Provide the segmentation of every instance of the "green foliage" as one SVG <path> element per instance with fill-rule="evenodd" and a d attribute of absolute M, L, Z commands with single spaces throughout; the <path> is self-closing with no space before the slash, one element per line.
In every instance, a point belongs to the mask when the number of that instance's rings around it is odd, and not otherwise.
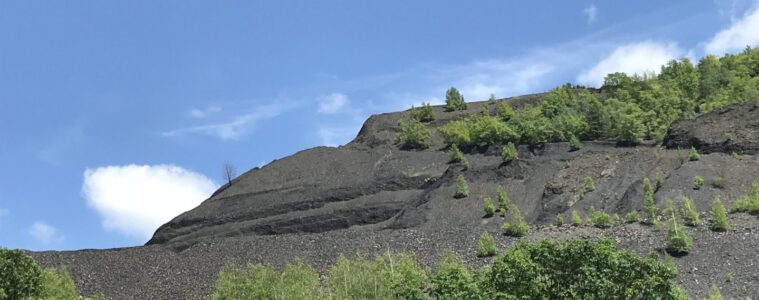
<path fill-rule="evenodd" d="M 656 219 L 657 209 L 656 204 L 655 206 L 653 195 L 654 193 L 649 180 L 648 177 L 644 177 L 643 182 L 644 196 L 643 207 L 649 222 L 651 222 Z"/>
<path fill-rule="evenodd" d="M 496 195 L 500 210 L 504 211 L 508 210 L 511 204 L 511 202 L 505 190 L 500 186 L 497 187 Z"/>
<path fill-rule="evenodd" d="M 583 224 L 583 220 L 582 219 L 577 212 L 573 210 L 571 216 L 572 227 L 573 226 L 580 226 Z"/>
<path fill-rule="evenodd" d="M 463 175 L 458 175 L 456 182 L 455 189 L 454 198 L 463 198 L 468 197 L 469 193 L 468 185 L 466 180 Z"/>
<path fill-rule="evenodd" d="M 485 257 L 494 256 L 496 253 L 496 248 L 493 236 L 486 231 L 482 233 L 479 239 L 478 244 L 477 257 Z"/>
<path fill-rule="evenodd" d="M 435 120 L 434 112 L 432 106 L 428 103 L 423 102 L 421 108 L 416 108 L 412 106 L 410 113 L 411 119 L 416 120 L 422 122 L 429 122 Z"/>
<path fill-rule="evenodd" d="M 638 211 L 630 211 L 632 212 L 628 212 L 625 216 L 625 221 L 628 223 L 634 223 L 639 221 L 639 215 Z"/>
<path fill-rule="evenodd" d="M 563 226 L 564 222 L 564 218 L 563 217 L 559 212 L 556 216 L 555 221 L 555 225 L 560 227 Z"/>
<path fill-rule="evenodd" d="M 694 187 L 695 189 L 699 189 L 703 186 L 704 182 L 704 179 L 700 176 L 695 176 L 694 179 Z"/>
<path fill-rule="evenodd" d="M 511 223 L 503 223 L 503 230 L 505 235 L 515 237 L 521 237 L 527 234 L 529 228 L 525 220 L 518 207 L 515 205 L 509 209 L 510 213 L 510 219 Z"/>
<path fill-rule="evenodd" d="M 759 214 L 759 181 L 753 181 L 751 191 L 748 195 L 740 196 L 733 204 L 733 209 L 737 212 L 746 212 L 752 214 Z"/>
<path fill-rule="evenodd" d="M 418 263 L 413 255 L 409 254 L 394 254 L 387 252 L 380 258 L 384 264 L 383 275 L 389 278 L 391 294 L 391 299 L 402 299 L 417 300 L 427 299 L 423 291 L 428 281 L 427 273 Z"/>
<path fill-rule="evenodd" d="M 646 140 L 661 141 L 671 123 L 680 118 L 688 117 L 733 103 L 745 102 L 759 98 L 759 72 L 755 71 L 758 49 L 748 48 L 738 55 L 728 54 L 722 57 L 706 56 L 695 66 L 687 58 L 671 61 L 662 67 L 658 75 L 629 76 L 623 73 L 608 74 L 602 87 L 603 93 L 595 93 L 568 85 L 558 87 L 549 92 L 536 106 L 527 106 L 515 112 L 507 102 L 502 101 L 498 107 L 496 120 L 507 127 L 499 126 L 490 119 L 478 119 L 485 116 L 473 116 L 444 129 L 447 142 L 464 146 L 472 143 L 499 144 L 509 142 L 536 145 L 549 142 L 568 141 L 572 142 L 589 139 L 613 139 L 624 145 L 634 145 Z M 468 123 L 485 121 L 489 130 L 488 138 L 473 141 Z M 458 92 L 451 88 L 446 98 L 446 107 L 449 111 L 462 109 L 459 104 L 466 105 Z"/>
<path fill-rule="evenodd" d="M 659 175 L 655 177 L 655 186 L 656 190 L 658 190 L 663 187 L 664 181 L 664 177 Z"/>
<path fill-rule="evenodd" d="M 733 277 L 732 273 L 728 272 L 726 274 L 725 272 L 724 278 L 723 276 L 725 282 L 732 282 L 734 278 Z"/>
<path fill-rule="evenodd" d="M 712 220 L 711 229 L 714 231 L 727 231 L 730 227 L 727 215 L 727 212 L 719 197 L 715 197 L 713 201 L 712 210 Z"/>
<path fill-rule="evenodd" d="M 486 278 L 488 289 L 483 290 L 488 299 L 677 299 L 682 296 L 682 291 L 674 281 L 677 273 L 673 267 L 660 261 L 654 256 L 641 257 L 629 251 L 619 249 L 612 241 L 606 240 L 597 241 L 581 240 L 573 240 L 566 243 L 545 240 L 540 242 L 524 242 L 518 244 L 503 255 L 496 258 L 491 270 Z"/>
<path fill-rule="evenodd" d="M 77 291 L 73 280 L 65 267 L 62 267 L 58 269 L 53 268 L 44 270 L 41 275 L 42 275 L 41 279 L 42 284 L 39 299 L 60 300 L 73 300 L 82 299 L 79 295 Z"/>
<path fill-rule="evenodd" d="M 699 215 L 694 203 L 692 199 L 688 197 L 682 197 L 682 205 L 681 214 L 686 225 L 693 226 L 697 226 L 700 224 Z"/>
<path fill-rule="evenodd" d="M 494 214 L 496 209 L 494 204 L 491 198 L 490 197 L 486 197 L 483 201 L 483 208 L 485 212 L 486 216 L 486 217 L 490 217 Z"/>
<path fill-rule="evenodd" d="M 518 152 L 514 144 L 512 143 L 508 143 L 503 149 L 501 155 L 502 158 L 504 162 L 510 162 L 510 161 L 518 159 Z"/>
<path fill-rule="evenodd" d="M 595 191 L 595 186 L 592 178 L 590 177 L 585 177 L 583 181 L 583 189 L 585 193 Z"/>
<path fill-rule="evenodd" d="M 451 145 L 468 145 L 472 143 L 472 139 L 469 127 L 469 123 L 465 120 L 455 120 L 450 122 L 439 128 L 439 131 L 443 137 L 446 144 Z"/>
<path fill-rule="evenodd" d="M 512 119 L 515 115 L 515 113 L 513 109 L 509 103 L 505 101 L 502 101 L 499 105 L 498 107 L 497 114 L 499 118 L 503 121 L 508 121 Z"/>
<path fill-rule="evenodd" d="M 570 137 L 569 142 L 570 147 L 570 151 L 577 151 L 581 149 L 583 145 L 582 144 L 580 140 L 575 136 L 574 135 Z"/>
<path fill-rule="evenodd" d="M 13 250 L 0 248 L 0 288 L 4 292 L 6 299 L 17 299 L 34 298 L 39 297 L 42 290 L 42 270 L 31 257 L 22 250 L 17 249 Z"/>
<path fill-rule="evenodd" d="M 336 263 L 330 268 L 326 282 L 329 293 L 332 299 L 389 299 L 392 292 L 390 289 L 390 279 L 383 275 L 384 265 L 383 261 L 379 258 L 373 261 L 360 259 L 349 259 L 340 254 Z"/>
<path fill-rule="evenodd" d="M 444 300 L 480 300 L 482 299 L 479 285 L 475 278 L 464 264 L 458 262 L 450 256 L 443 260 L 437 272 L 431 278 L 431 284 L 430 293 L 435 299 Z"/>
<path fill-rule="evenodd" d="M 670 224 L 668 230 L 667 237 L 668 243 L 666 249 L 666 251 L 673 255 L 683 255 L 689 253 L 692 247 L 692 239 L 684 230 L 677 220 L 673 213 L 670 219 Z"/>
<path fill-rule="evenodd" d="M 469 164 L 464 155 L 458 148 L 456 145 L 451 145 L 449 150 L 450 162 L 454 163 L 458 163 L 465 167 L 466 168 L 468 168 Z"/>
<path fill-rule="evenodd" d="M 272 268 L 259 264 L 248 264 L 244 267 L 228 264 L 223 267 L 219 274 L 214 292 L 210 298 L 215 299 L 310 299 L 318 293 L 320 285 L 318 275 L 314 269 L 299 261 L 288 265 L 283 272 L 279 273 Z"/>
<path fill-rule="evenodd" d="M 430 130 L 418 120 L 413 119 L 407 122 L 400 121 L 400 132 L 396 136 L 396 142 L 400 143 L 402 148 L 413 149 L 425 149 L 429 147 L 431 134 Z"/>
<path fill-rule="evenodd" d="M 719 289 L 716 285 L 711 285 L 711 286 L 708 292 L 708 296 L 707 300 L 722 300 L 724 299 Z"/>
<path fill-rule="evenodd" d="M 467 110 L 467 105 L 464 98 L 456 88 L 452 87 L 447 90 L 446 94 L 445 107 L 446 111 Z"/>
<path fill-rule="evenodd" d="M 712 185 L 714 188 L 723 189 L 724 189 L 726 185 L 725 180 L 724 178 L 720 176 L 715 176 L 712 181 Z"/>
<path fill-rule="evenodd" d="M 697 150 L 693 147 L 691 147 L 689 154 L 689 160 L 692 161 L 696 161 L 700 160 L 700 155 Z"/>
<path fill-rule="evenodd" d="M 611 227 L 612 223 L 610 216 L 606 213 L 602 211 L 598 211 L 592 208 L 591 207 L 591 211 L 588 217 L 588 222 L 594 226 L 598 228 L 607 228 Z"/>

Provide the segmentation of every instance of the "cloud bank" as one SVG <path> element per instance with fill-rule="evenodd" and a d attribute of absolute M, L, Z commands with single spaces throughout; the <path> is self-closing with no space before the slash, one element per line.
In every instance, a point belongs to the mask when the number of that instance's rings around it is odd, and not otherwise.
<path fill-rule="evenodd" d="M 617 47 L 611 54 L 604 58 L 593 67 L 581 73 L 577 78 L 578 83 L 597 87 L 603 84 L 604 78 L 607 74 L 617 72 L 623 72 L 630 75 L 635 74 L 641 75 L 647 72 L 658 72 L 661 66 L 671 60 L 682 56 L 683 51 L 678 47 L 676 43 L 668 42 L 662 42 L 644 41 L 625 45 Z"/>
<path fill-rule="evenodd" d="M 719 32 L 706 44 L 705 49 L 707 53 L 718 55 L 737 50 L 741 50 L 747 46 L 755 46 L 759 45 L 759 1 L 753 8 L 745 13 L 743 17 L 732 22 L 730 27 Z"/>
<path fill-rule="evenodd" d="M 345 94 L 339 93 L 332 93 L 325 96 L 320 97 L 318 111 L 319 113 L 332 114 L 337 112 L 344 107 L 348 100 L 348 98 Z"/>
<path fill-rule="evenodd" d="M 583 10 L 583 14 L 586 15 L 587 19 L 587 23 L 590 24 L 595 22 L 597 15 L 597 7 L 592 4 L 584 9 Z"/>
<path fill-rule="evenodd" d="M 89 206 L 95 209 L 101 219 L 103 227 L 107 230 L 114 231 L 144 241 L 148 240 L 159 226 L 169 221 L 179 214 L 195 207 L 210 196 L 217 186 L 214 182 L 202 175 L 173 165 L 126 165 L 122 166 L 111 166 L 89 169 L 84 172 L 84 182 L 82 188 L 82 192 Z"/>

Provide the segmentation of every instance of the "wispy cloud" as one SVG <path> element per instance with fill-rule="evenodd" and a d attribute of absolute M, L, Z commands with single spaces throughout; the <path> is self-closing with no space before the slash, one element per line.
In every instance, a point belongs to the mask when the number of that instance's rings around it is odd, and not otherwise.
<path fill-rule="evenodd" d="M 159 226 L 169 221 L 179 214 L 195 207 L 208 197 L 218 187 L 215 183 L 203 175 L 172 165 L 126 165 L 122 166 L 109 166 L 85 170 L 82 192 L 87 204 L 96 210 L 102 221 L 103 227 L 131 237 L 135 237 L 141 241 L 147 241 Z"/>
<path fill-rule="evenodd" d="M 326 114 L 334 114 L 340 110 L 346 105 L 348 101 L 348 97 L 344 94 L 335 92 L 328 95 L 323 96 L 319 97 L 319 105 L 318 112 Z"/>
<path fill-rule="evenodd" d="M 590 24 L 594 23 L 596 21 L 597 13 L 598 12 L 597 7 L 593 4 L 591 4 L 582 11 L 584 15 L 585 15 L 587 19 L 587 23 Z"/>
<path fill-rule="evenodd" d="M 212 114 L 216 113 L 221 112 L 221 108 L 217 106 L 212 106 L 202 109 L 197 108 L 193 108 L 188 111 L 188 115 L 191 117 L 196 118 L 205 118 Z"/>
<path fill-rule="evenodd" d="M 742 17 L 733 21 L 730 27 L 715 34 L 706 44 L 705 49 L 707 53 L 720 55 L 725 53 L 743 49 L 747 46 L 755 46 L 759 45 L 759 1 L 757 1 L 752 8 L 747 11 Z"/>
<path fill-rule="evenodd" d="M 637 74 L 641 75 L 647 72 L 658 72 L 661 66 L 671 60 L 683 55 L 683 50 L 678 47 L 676 43 L 670 42 L 664 42 L 644 41 L 620 46 L 615 49 L 607 56 L 591 68 L 583 72 L 577 77 L 577 81 L 582 84 L 597 86 L 602 85 L 604 79 L 607 74 L 617 72 L 623 72 L 629 74 Z"/>
<path fill-rule="evenodd" d="M 233 116 L 229 120 L 177 129 L 163 132 L 163 136 L 171 137 L 189 134 L 197 134 L 211 136 L 224 140 L 235 140 L 250 132 L 259 121 L 275 118 L 293 106 L 283 102 L 275 102 L 273 103 L 259 106 L 254 108 L 249 112 Z"/>
<path fill-rule="evenodd" d="M 63 236 L 60 236 L 57 228 L 54 227 L 43 222 L 38 221 L 38 222 L 33 223 L 29 229 L 28 233 L 39 242 L 44 244 L 55 243 L 63 241 Z"/>

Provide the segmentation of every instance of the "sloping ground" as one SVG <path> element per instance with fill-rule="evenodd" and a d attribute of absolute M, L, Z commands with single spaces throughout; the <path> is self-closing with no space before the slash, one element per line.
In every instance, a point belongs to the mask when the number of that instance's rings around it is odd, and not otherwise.
<path fill-rule="evenodd" d="M 306 150 L 243 174 L 196 208 L 161 226 L 146 247 L 124 249 L 34 253 L 35 258 L 44 265 L 66 264 L 80 287 L 86 293 L 101 292 L 118 299 L 157 299 L 198 298 L 209 294 L 220 265 L 229 260 L 261 262 L 280 266 L 298 256 L 323 270 L 341 253 L 375 253 L 387 250 L 412 251 L 427 265 L 432 265 L 443 251 L 453 250 L 473 264 L 484 264 L 488 259 L 474 259 L 475 240 L 484 229 L 496 234 L 507 217 L 483 218 L 482 198 L 495 195 L 496 188 L 502 185 L 529 221 L 537 226 L 529 238 L 558 238 L 610 236 L 626 247 L 644 253 L 655 250 L 664 245 L 664 234 L 636 224 L 620 226 L 606 230 L 579 228 L 552 229 L 545 226 L 560 212 L 568 220 L 573 209 L 584 214 L 592 208 L 622 215 L 643 206 L 642 177 L 663 177 L 663 185 L 654 192 L 658 205 L 685 196 L 693 198 L 700 212 L 709 211 L 713 197 L 718 196 L 727 202 L 749 191 L 751 182 L 759 177 L 759 157 L 751 151 L 759 139 L 755 114 L 750 113 L 757 102 L 733 106 L 673 125 L 666 140 L 667 148 L 651 145 L 619 147 L 607 142 L 586 142 L 582 150 L 571 152 L 567 143 L 548 144 L 539 148 L 519 147 L 519 160 L 504 164 L 500 157 L 500 147 L 493 147 L 466 154 L 469 168 L 449 164 L 442 140 L 437 134 L 433 135 L 433 146 L 424 151 L 400 151 L 394 141 L 399 119 L 408 118 L 408 112 L 372 116 L 364 125 L 358 137 L 347 146 L 336 148 L 322 147 Z M 731 215 L 735 229 L 727 233 L 712 233 L 703 226 L 692 230 L 695 240 L 694 253 L 675 261 L 681 268 L 681 282 L 694 295 L 703 294 L 709 283 L 720 284 L 731 297 L 759 295 L 759 273 L 753 268 L 759 223 L 754 216 Z M 435 106 L 437 120 L 428 125 L 433 128 L 484 109 L 495 110 L 496 104 L 469 103 L 469 111 L 448 113 Z M 453 199 L 455 179 L 460 173 L 469 181 L 470 197 L 463 199 Z M 541 94 L 507 99 L 517 107 L 539 101 Z M 733 132 L 730 147 L 709 147 L 727 130 Z M 699 161 L 687 161 L 690 145 L 707 150 Z M 585 177 L 593 178 L 596 190 L 583 192 L 582 184 Z M 701 189 L 694 189 L 694 176 L 702 176 L 707 182 Z M 497 239 L 503 249 L 517 240 L 501 236 Z M 724 124 L 724 129 L 702 131 L 693 129 Z M 718 176 L 727 183 L 721 189 L 711 185 Z M 720 280 L 728 271 L 736 278 L 728 284 Z M 747 154 L 730 156 L 727 150 Z"/>

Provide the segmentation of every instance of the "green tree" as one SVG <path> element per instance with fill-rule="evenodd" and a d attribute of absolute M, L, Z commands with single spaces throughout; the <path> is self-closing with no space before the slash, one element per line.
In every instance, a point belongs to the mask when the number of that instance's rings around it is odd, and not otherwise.
<path fill-rule="evenodd" d="M 446 95 L 445 105 L 446 111 L 467 110 L 467 105 L 463 96 L 456 88 L 452 87 L 447 90 Z"/>
<path fill-rule="evenodd" d="M 454 198 L 463 198 L 468 197 L 469 193 L 468 185 L 463 175 L 458 175 L 456 182 L 455 189 Z"/>
<path fill-rule="evenodd" d="M 649 180 L 648 177 L 644 177 L 643 182 L 644 196 L 643 207 L 649 222 L 653 222 L 656 218 L 657 210 L 654 200 L 653 196 L 654 194 L 653 189 Z"/>
<path fill-rule="evenodd" d="M 592 178 L 590 177 L 585 177 L 583 181 L 583 191 L 586 193 L 590 192 L 595 191 L 595 186 Z"/>
<path fill-rule="evenodd" d="M 693 147 L 691 147 L 689 154 L 689 160 L 692 161 L 696 161 L 700 160 L 700 155 L 697 150 Z"/>
<path fill-rule="evenodd" d="M 504 162 L 510 162 L 510 161 L 518 159 L 518 152 L 514 144 L 510 142 L 503 148 L 502 153 L 501 155 Z"/>
<path fill-rule="evenodd" d="M 483 208 L 487 217 L 492 217 L 495 212 L 496 209 L 494 204 L 491 198 L 489 197 L 485 197 L 483 201 Z"/>
<path fill-rule="evenodd" d="M 410 113 L 411 119 L 416 120 L 422 122 L 430 122 L 436 119 L 434 113 L 432 106 L 428 103 L 423 102 L 421 108 L 416 108 L 412 106 Z"/>
<path fill-rule="evenodd" d="M 692 247 L 692 239 L 684 230 L 677 220 L 673 213 L 670 219 L 670 224 L 667 235 L 668 243 L 666 248 L 667 252 L 673 255 L 681 255 L 688 254 Z"/>
<path fill-rule="evenodd" d="M 510 215 L 511 223 L 504 223 L 503 226 L 504 233 L 508 236 L 517 237 L 521 237 L 527 234 L 529 228 L 525 220 L 518 207 L 515 205 L 509 209 Z"/>
<path fill-rule="evenodd" d="M 449 150 L 450 162 L 454 163 L 458 163 L 465 167 L 463 168 L 468 168 L 469 164 L 463 153 L 461 152 L 457 146 L 458 145 L 451 145 Z"/>
<path fill-rule="evenodd" d="M 688 197 L 682 197 L 682 205 L 681 214 L 684 220 L 686 225 L 693 226 L 697 226 L 700 224 L 699 215 L 694 203 L 692 199 Z"/>
<path fill-rule="evenodd" d="M 607 228 L 611 227 L 612 223 L 610 216 L 606 213 L 602 211 L 594 210 L 596 209 L 591 208 L 591 211 L 588 217 L 588 219 L 589 223 L 598 228 Z"/>
<path fill-rule="evenodd" d="M 582 144 L 581 142 L 576 136 L 572 135 L 570 138 L 569 142 L 570 146 L 570 151 L 577 151 L 581 149 L 582 148 Z"/>
<path fill-rule="evenodd" d="M 495 259 L 491 270 L 486 278 L 488 287 L 484 292 L 488 299 L 687 299 L 675 281 L 677 273 L 676 268 L 662 262 L 655 256 L 641 257 L 630 251 L 620 249 L 611 241 L 574 240 L 564 243 L 545 240 L 538 242 L 522 242 Z"/>
<path fill-rule="evenodd" d="M 496 253 L 496 248 L 493 236 L 486 231 L 482 233 L 479 239 L 478 244 L 477 257 L 485 257 L 494 256 Z"/>
<path fill-rule="evenodd" d="M 35 298 L 39 296 L 42 290 L 42 270 L 29 255 L 22 250 L 13 250 L 0 248 L 0 289 L 4 292 L 6 299 L 20 299 Z"/>
<path fill-rule="evenodd" d="M 499 104 L 497 114 L 499 118 L 504 121 L 508 121 L 512 119 L 515 115 L 515 113 L 509 102 L 505 101 L 503 101 Z"/>
<path fill-rule="evenodd" d="M 401 121 L 400 126 L 400 132 L 396 136 L 396 142 L 400 143 L 402 148 L 411 149 L 427 149 L 430 145 L 431 132 L 420 121 L 412 119 L 412 120 L 405 122 Z"/>
<path fill-rule="evenodd" d="M 464 264 L 458 262 L 450 256 L 444 259 L 436 273 L 431 278 L 431 284 L 430 293 L 435 299 L 446 300 L 482 300 L 481 292 L 477 281 Z"/>
<path fill-rule="evenodd" d="M 727 231 L 730 227 L 727 215 L 727 212 L 719 197 L 715 197 L 713 201 L 712 210 L 712 219 L 713 217 L 711 228 L 714 231 Z"/>
<path fill-rule="evenodd" d="M 555 221 L 555 225 L 559 227 L 563 226 L 564 222 L 564 219 L 560 212 L 556 216 Z"/>
<path fill-rule="evenodd" d="M 505 211 L 510 207 L 511 203 L 510 199 L 509 199 L 508 195 L 501 185 L 497 187 L 496 195 L 500 210 Z"/>
<path fill-rule="evenodd" d="M 699 189 L 703 186 L 704 182 L 703 178 L 700 176 L 695 176 L 694 179 L 694 187 L 695 189 Z"/>
<path fill-rule="evenodd" d="M 576 226 L 574 227 L 580 226 L 583 224 L 583 220 L 582 219 L 577 212 L 573 210 L 571 216 L 572 226 Z"/>
<path fill-rule="evenodd" d="M 634 223 L 639 221 L 639 213 L 636 211 L 630 211 L 632 212 L 628 212 L 625 216 L 625 221 L 628 223 Z"/>

